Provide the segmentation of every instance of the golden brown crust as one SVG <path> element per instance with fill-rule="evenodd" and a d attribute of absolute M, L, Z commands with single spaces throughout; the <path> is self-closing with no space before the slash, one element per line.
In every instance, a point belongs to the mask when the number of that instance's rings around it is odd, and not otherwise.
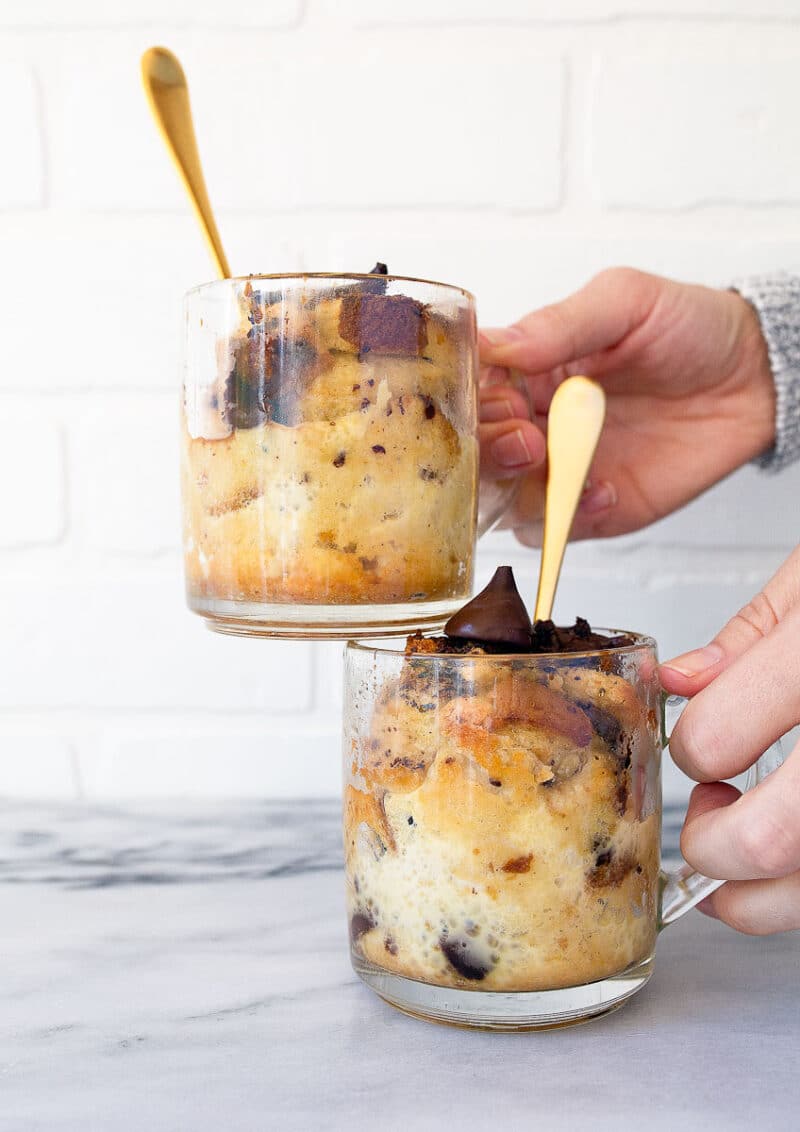
<path fill-rule="evenodd" d="M 365 792 L 348 785 L 345 792 L 345 816 L 344 821 L 345 839 L 354 845 L 358 830 L 362 824 L 366 826 L 379 836 L 388 848 L 395 850 L 396 846 L 392 832 L 387 822 L 381 798 L 372 793 Z"/>

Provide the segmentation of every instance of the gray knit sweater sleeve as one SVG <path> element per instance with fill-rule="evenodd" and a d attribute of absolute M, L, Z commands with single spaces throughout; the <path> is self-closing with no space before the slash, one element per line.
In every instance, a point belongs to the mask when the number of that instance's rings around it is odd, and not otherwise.
<path fill-rule="evenodd" d="M 768 348 L 770 362 L 776 389 L 776 436 L 774 446 L 756 461 L 759 466 L 771 472 L 777 472 L 800 458 L 800 276 L 783 273 L 776 273 L 739 280 L 734 284 L 735 288 L 756 309 Z"/>

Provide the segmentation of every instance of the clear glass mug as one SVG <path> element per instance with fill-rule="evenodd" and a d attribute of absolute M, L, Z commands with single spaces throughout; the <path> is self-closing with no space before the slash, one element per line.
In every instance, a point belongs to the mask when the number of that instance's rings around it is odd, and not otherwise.
<path fill-rule="evenodd" d="M 344 764 L 344 827 L 347 901 L 353 966 L 361 978 L 384 999 L 408 1013 L 439 1022 L 497 1030 L 539 1029 L 579 1022 L 617 1008 L 649 981 L 658 933 L 720 885 L 685 866 L 670 876 L 660 870 L 661 766 L 667 700 L 658 684 L 656 644 L 649 637 L 630 634 L 633 644 L 583 653 L 548 655 L 446 655 L 430 652 L 405 655 L 400 644 L 348 644 L 345 651 Z M 781 758 L 775 747 L 760 762 L 758 773 L 768 772 Z"/>
<path fill-rule="evenodd" d="M 502 484 L 482 499 L 478 518 L 477 339 L 474 297 L 467 291 L 443 284 L 383 275 L 300 275 L 227 279 L 197 287 L 185 297 L 181 460 L 187 604 L 219 631 L 251 635 L 323 637 L 386 636 L 439 626 L 471 595 L 475 537 L 493 525 L 511 500 L 513 484 Z"/>

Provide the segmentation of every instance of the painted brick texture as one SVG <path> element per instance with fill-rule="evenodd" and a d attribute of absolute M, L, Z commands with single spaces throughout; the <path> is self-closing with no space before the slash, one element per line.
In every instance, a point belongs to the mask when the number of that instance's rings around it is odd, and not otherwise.
<path fill-rule="evenodd" d="M 148 115 L 138 81 L 138 56 L 151 43 L 172 45 L 186 65 L 209 188 L 234 271 L 365 270 L 379 258 L 399 273 L 446 279 L 475 291 L 482 323 L 496 326 L 568 293 L 604 267 L 621 263 L 722 287 L 738 275 L 778 268 L 800 272 L 800 156 L 795 127 L 800 90 L 800 4 L 795 0 L 493 0 L 342 0 L 283 0 L 231 10 L 209 0 L 147 0 L 139 5 L 8 1 L 0 6 L 0 419 L 0 793 L 42 797 L 335 795 L 340 775 L 341 647 L 230 640 L 209 634 L 183 607 L 178 518 L 177 399 L 182 293 L 213 275 L 203 245 Z M 772 479 L 746 468 L 677 515 L 615 543 L 576 545 L 568 551 L 558 610 L 655 634 L 665 655 L 702 643 L 760 586 L 800 537 L 797 513 L 800 469 Z M 479 582 L 506 560 L 533 596 L 538 555 L 495 533 L 480 546 Z M 667 766 L 667 793 L 685 797 L 688 784 Z"/>

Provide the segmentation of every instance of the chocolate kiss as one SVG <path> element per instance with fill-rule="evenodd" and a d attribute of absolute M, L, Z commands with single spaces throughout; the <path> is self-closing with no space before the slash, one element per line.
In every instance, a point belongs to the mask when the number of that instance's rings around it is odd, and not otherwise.
<path fill-rule="evenodd" d="M 521 649 L 529 649 L 531 641 L 531 623 L 527 610 L 516 586 L 511 566 L 500 566 L 486 588 L 449 619 L 444 630 L 447 635 L 480 643 L 504 644 Z"/>

